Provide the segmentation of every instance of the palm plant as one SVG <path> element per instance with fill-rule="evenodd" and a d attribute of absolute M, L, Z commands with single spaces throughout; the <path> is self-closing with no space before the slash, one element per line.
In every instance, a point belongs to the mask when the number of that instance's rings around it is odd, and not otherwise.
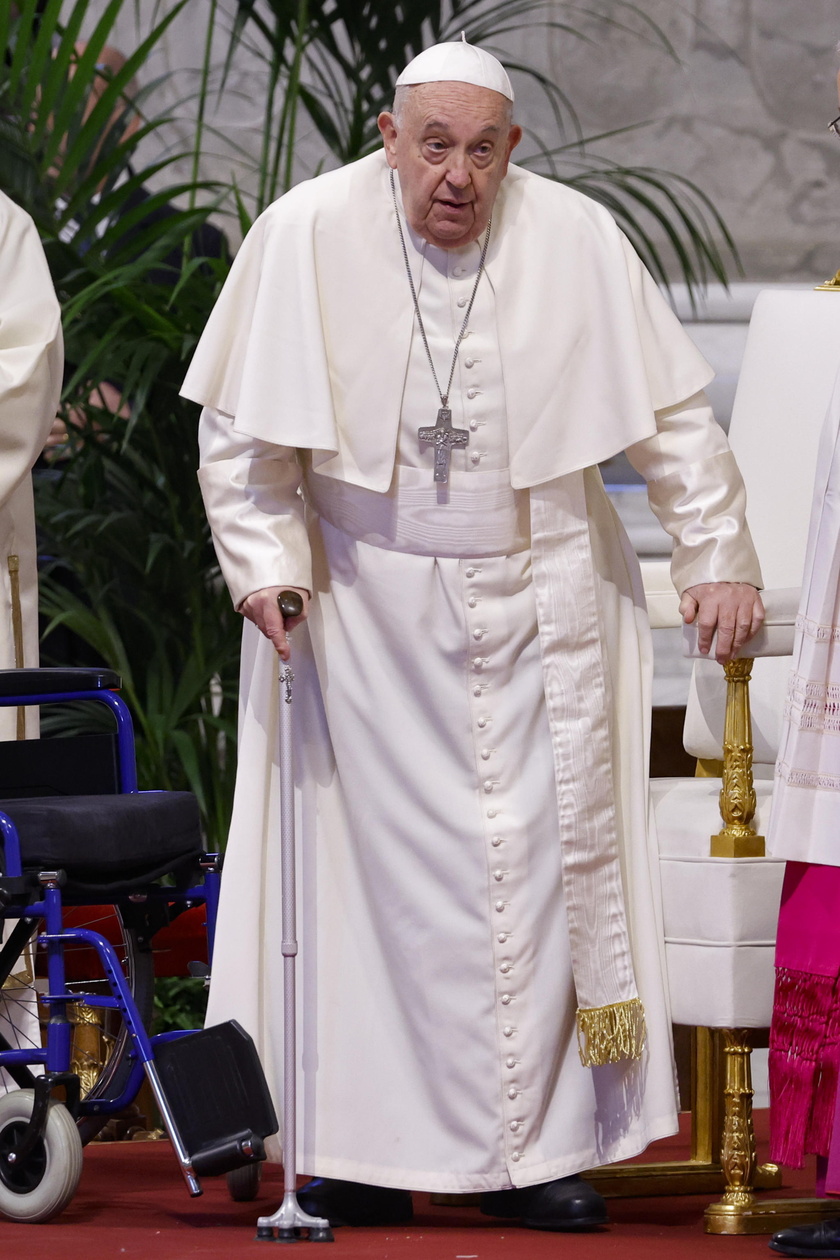
<path fill-rule="evenodd" d="M 68 5 L 49 0 L 39 16 L 34 0 L 27 0 L 10 23 L 8 5 L 0 6 L 0 43 L 9 51 L 0 69 L 0 162 L 6 190 L 34 214 L 63 306 L 68 370 L 62 404 L 73 434 L 67 457 L 38 476 L 36 499 L 42 549 L 49 558 L 41 579 L 42 609 L 52 625 L 65 624 L 104 663 L 120 672 L 138 731 L 138 769 L 142 785 L 191 788 L 199 797 L 210 842 L 219 845 L 225 836 L 235 769 L 235 699 L 239 622 L 223 589 L 196 483 L 195 407 L 177 396 L 186 364 L 227 268 L 226 262 L 195 255 L 191 246 L 213 203 L 197 208 L 195 194 L 212 192 L 198 181 L 183 182 L 134 205 L 149 169 L 134 173 L 130 164 L 139 143 L 163 122 L 143 114 L 143 100 L 128 101 L 128 84 L 185 3 L 181 0 L 152 30 L 120 70 L 109 77 L 96 70 L 123 1 L 107 3 L 82 52 L 75 45 L 89 12 L 88 0 Z M 97 389 L 106 381 L 122 395 L 123 407 L 97 407 Z M 176 212 L 168 203 L 185 193 L 193 208 Z M 139 126 L 124 125 L 137 110 Z"/>

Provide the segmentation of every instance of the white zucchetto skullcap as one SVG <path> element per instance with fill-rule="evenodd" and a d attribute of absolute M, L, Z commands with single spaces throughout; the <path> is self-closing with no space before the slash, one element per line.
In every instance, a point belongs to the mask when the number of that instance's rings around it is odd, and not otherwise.
<path fill-rule="evenodd" d="M 475 46 L 468 44 L 462 35 L 462 40 L 437 44 L 423 51 L 409 63 L 396 80 L 398 87 L 445 81 L 462 82 L 493 90 L 514 101 L 514 93 L 508 76 L 501 62 L 491 54 Z"/>

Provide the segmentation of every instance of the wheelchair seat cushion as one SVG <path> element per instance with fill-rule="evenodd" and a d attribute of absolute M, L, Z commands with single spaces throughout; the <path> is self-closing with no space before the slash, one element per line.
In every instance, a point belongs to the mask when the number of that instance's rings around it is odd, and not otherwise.
<path fill-rule="evenodd" d="M 26 667 L 16 669 L 0 670 L 0 697 L 17 697 L 115 689 L 119 690 L 121 686 L 121 676 L 112 670 L 86 667 Z"/>
<path fill-rule="evenodd" d="M 0 800 L 0 810 L 11 818 L 19 834 L 24 870 L 62 869 L 68 876 L 68 891 L 122 891 L 187 866 L 204 852 L 196 798 L 189 792 L 141 792 L 117 795 L 46 797 Z"/>

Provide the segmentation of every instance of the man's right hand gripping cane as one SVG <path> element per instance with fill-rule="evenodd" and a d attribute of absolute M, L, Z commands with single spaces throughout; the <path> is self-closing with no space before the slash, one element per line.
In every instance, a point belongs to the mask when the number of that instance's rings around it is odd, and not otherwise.
<path fill-rule="evenodd" d="M 256 625 L 263 634 L 270 640 L 281 659 L 286 662 L 290 659 L 291 651 L 289 636 L 292 629 L 305 620 L 308 614 L 310 595 L 307 590 L 285 586 L 274 586 L 255 591 L 245 599 L 238 610 Z M 278 604 L 279 597 L 287 592 L 291 592 L 300 596 L 303 606 L 299 615 L 283 617 Z"/>

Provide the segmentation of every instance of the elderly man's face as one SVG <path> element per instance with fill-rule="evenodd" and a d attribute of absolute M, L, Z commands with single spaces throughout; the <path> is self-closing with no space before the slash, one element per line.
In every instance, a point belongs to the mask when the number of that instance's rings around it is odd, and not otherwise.
<path fill-rule="evenodd" d="M 408 90 L 398 123 L 392 113 L 382 113 L 378 121 L 389 165 L 398 170 L 404 206 L 409 225 L 426 240 L 443 249 L 457 248 L 476 240 L 486 228 L 501 181 L 506 173 L 510 154 L 521 137 L 521 128 L 511 125 L 509 101 L 496 91 L 459 82 L 444 82 L 418 85 Z"/>

